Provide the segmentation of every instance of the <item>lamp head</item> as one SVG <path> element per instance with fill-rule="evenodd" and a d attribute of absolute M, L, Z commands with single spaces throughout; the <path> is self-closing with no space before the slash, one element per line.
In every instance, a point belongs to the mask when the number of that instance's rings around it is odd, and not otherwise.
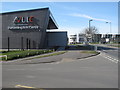
<path fill-rule="evenodd" d="M 88 21 L 94 21 L 92 19 Z"/>

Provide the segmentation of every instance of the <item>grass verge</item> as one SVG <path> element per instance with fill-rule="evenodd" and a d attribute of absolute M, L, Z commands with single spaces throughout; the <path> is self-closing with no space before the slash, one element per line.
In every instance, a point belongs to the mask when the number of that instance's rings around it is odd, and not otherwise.
<path fill-rule="evenodd" d="M 81 51 L 81 53 L 93 54 L 98 54 L 98 52 L 89 50 L 90 51 Z"/>
<path fill-rule="evenodd" d="M 28 59 L 24 59 L 27 60 L 34 59 L 46 57 L 58 55 L 66 53 L 68 51 L 60 51 L 62 52 L 58 52 L 46 55 L 36 56 L 38 57 L 32 57 Z"/>

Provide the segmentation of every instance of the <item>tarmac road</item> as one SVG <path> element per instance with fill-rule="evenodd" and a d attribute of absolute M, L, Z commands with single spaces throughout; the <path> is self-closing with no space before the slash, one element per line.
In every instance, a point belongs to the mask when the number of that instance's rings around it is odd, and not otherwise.
<path fill-rule="evenodd" d="M 107 46 L 105 45 L 99 45 L 101 44 L 97 45 L 98 46 L 98 50 L 99 50 L 107 54 L 107 55 L 112 57 L 113 58 L 118 59 L 118 55 L 120 52 L 120 48 L 116 48 Z"/>
<path fill-rule="evenodd" d="M 4 63 L 2 67 L 3 73 L 2 71 L 3 79 L 3 88 L 15 88 L 16 86 L 23 87 L 21 86 L 40 88 L 118 88 L 118 67 L 117 62 L 108 58 L 105 57 L 107 56 L 103 53 L 100 53 L 102 54 L 96 56 L 84 59 L 73 60 L 75 59 L 73 58 L 69 59 L 63 58 L 63 60 L 59 62 L 54 63 L 40 64 L 28 64 L 14 65 L 16 64 L 10 65 L 4 65 Z"/>

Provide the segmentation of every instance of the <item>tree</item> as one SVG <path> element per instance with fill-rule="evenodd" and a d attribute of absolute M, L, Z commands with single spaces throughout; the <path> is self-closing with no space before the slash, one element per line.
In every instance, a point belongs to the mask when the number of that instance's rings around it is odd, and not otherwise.
<path fill-rule="evenodd" d="M 88 27 L 83 30 L 83 34 L 84 33 L 86 38 L 86 42 L 92 42 L 94 38 L 94 34 L 98 34 L 98 29 L 94 26 L 90 27 L 91 28 Z"/>

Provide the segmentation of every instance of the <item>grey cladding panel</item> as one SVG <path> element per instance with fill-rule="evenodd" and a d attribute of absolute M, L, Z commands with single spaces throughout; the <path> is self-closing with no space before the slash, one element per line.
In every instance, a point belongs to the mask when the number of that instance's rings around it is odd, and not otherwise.
<path fill-rule="evenodd" d="M 67 46 L 67 32 L 47 32 L 48 46 Z"/>
<path fill-rule="evenodd" d="M 36 47 L 37 49 L 39 45 L 40 46 L 42 46 L 38 48 L 43 48 L 42 47 L 44 43 L 46 32 L 48 21 L 50 19 L 45 19 L 49 17 L 48 9 L 44 9 L 42 10 L 30 11 L 20 12 L 8 13 L 8 14 L 6 13 L 1 16 L 3 16 L 2 19 L 3 23 L 2 21 L 2 43 L 3 47 L 1 48 L 8 48 L 8 42 L 7 40 L 9 36 L 10 38 L 10 48 L 14 48 L 19 49 L 21 48 L 21 42 L 22 42 L 21 40 L 22 36 L 24 38 L 23 43 L 23 47 L 26 48 L 27 48 L 27 42 L 26 42 L 28 38 L 30 41 L 30 45 L 32 49 L 34 45 L 35 49 Z M 35 21 L 34 24 L 40 27 L 38 30 L 32 29 L 28 30 L 30 29 L 20 30 L 21 29 L 17 30 L 10 30 L 9 31 L 8 26 L 12 27 L 13 26 L 17 26 L 15 25 L 14 25 L 13 20 L 14 22 L 14 18 L 17 16 L 18 17 L 25 17 L 25 18 L 30 16 L 34 16 Z M 34 41 L 34 44 L 33 43 Z"/>

